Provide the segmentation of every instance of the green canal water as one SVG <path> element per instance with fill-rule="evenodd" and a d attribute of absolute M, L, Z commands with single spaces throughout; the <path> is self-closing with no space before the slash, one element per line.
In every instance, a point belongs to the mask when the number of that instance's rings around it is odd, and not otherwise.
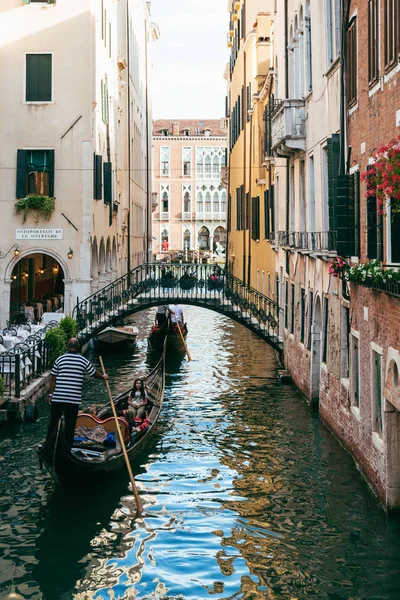
<path fill-rule="evenodd" d="M 400 598 L 400 519 L 387 517 L 357 470 L 350 457 L 310 410 L 292 387 L 279 385 L 276 375 L 277 361 L 274 351 L 245 328 L 223 317 L 202 309 L 184 307 L 190 330 L 188 340 L 193 360 L 168 360 L 164 409 L 157 430 L 133 468 L 145 509 L 144 515 L 137 519 L 126 473 L 121 472 L 106 485 L 95 489 L 60 490 L 39 468 L 34 447 L 45 435 L 49 410 L 43 406 L 37 423 L 3 426 L 0 433 L 0 599 L 14 590 L 29 600 L 181 599 L 185 600 L 224 599 L 241 600 L 278 599 L 383 600 Z M 136 374 L 147 373 L 153 359 L 147 355 L 146 338 L 153 315 L 150 310 L 134 317 L 141 333 L 136 351 L 104 356 L 112 390 L 116 393 L 128 388 Z M 85 388 L 85 403 L 105 403 L 107 393 L 101 380 L 89 380 Z M 98 366 L 98 358 L 94 350 L 89 356 Z"/>

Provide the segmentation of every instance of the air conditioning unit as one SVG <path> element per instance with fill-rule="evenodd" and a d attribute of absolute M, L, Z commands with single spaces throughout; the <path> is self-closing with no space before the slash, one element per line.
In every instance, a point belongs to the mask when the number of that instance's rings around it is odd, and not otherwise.
<path fill-rule="evenodd" d="M 265 185 L 266 183 L 266 179 L 257 179 L 256 177 L 255 183 L 256 181 L 256 185 Z"/>

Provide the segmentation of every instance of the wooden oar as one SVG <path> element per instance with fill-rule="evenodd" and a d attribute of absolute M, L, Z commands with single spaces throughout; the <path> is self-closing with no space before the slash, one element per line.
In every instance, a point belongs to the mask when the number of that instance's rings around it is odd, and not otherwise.
<path fill-rule="evenodd" d="M 191 357 L 190 353 L 186 344 L 185 341 L 182 331 L 178 322 L 176 320 L 176 324 L 178 328 L 179 333 L 183 343 L 185 350 L 189 360 L 190 361 L 192 360 Z"/>
<path fill-rule="evenodd" d="M 105 381 L 109 397 L 110 402 L 112 409 L 118 433 L 128 472 L 130 478 L 131 484 L 137 507 L 140 513 L 143 513 L 143 508 L 137 488 L 134 479 L 131 467 L 127 453 L 124 440 L 122 434 L 119 424 L 118 419 L 108 380 L 107 378 Z M 103 362 L 101 355 L 99 358 L 103 373 L 105 375 L 105 370 Z"/>

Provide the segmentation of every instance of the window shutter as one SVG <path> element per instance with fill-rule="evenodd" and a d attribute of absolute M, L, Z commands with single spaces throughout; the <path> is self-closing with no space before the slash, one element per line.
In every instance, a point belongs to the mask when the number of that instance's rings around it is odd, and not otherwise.
<path fill-rule="evenodd" d="M 270 188 L 270 211 L 271 209 L 270 218 L 270 234 L 271 232 L 275 233 L 275 209 L 274 188 L 274 183 Z"/>
<path fill-rule="evenodd" d="M 269 239 L 270 233 L 270 225 L 269 204 L 269 191 L 268 189 L 264 191 L 264 237 L 265 239 Z"/>
<path fill-rule="evenodd" d="M 367 257 L 370 259 L 377 259 L 377 217 L 378 217 L 377 210 L 377 201 L 375 196 L 367 197 Z"/>
<path fill-rule="evenodd" d="M 249 231 L 250 225 L 250 195 L 248 191 L 245 195 L 245 229 Z M 242 193 L 244 196 L 244 186 L 242 186 L 243 190 Z"/>
<path fill-rule="evenodd" d="M 390 226 L 391 228 L 391 263 L 400 263 L 400 214 L 398 213 L 391 218 Z"/>
<path fill-rule="evenodd" d="M 49 150 L 47 151 L 46 151 L 48 163 L 49 179 L 49 195 L 50 197 L 54 197 L 54 182 L 55 176 L 54 178 L 55 172 L 54 173 L 55 159 L 55 151 L 53 150 Z"/>
<path fill-rule="evenodd" d="M 355 232 L 355 247 L 354 256 L 360 256 L 360 229 L 361 225 L 360 220 L 360 172 L 356 171 L 353 176 L 354 180 L 354 210 Z"/>
<path fill-rule="evenodd" d="M 49 54 L 42 54 L 38 56 L 38 79 L 39 101 L 52 101 L 52 56 Z"/>
<path fill-rule="evenodd" d="M 104 188 L 104 204 L 112 204 L 112 162 L 104 162 L 103 165 Z"/>
<path fill-rule="evenodd" d="M 337 188 L 337 182 L 339 166 L 340 141 L 339 134 L 333 134 L 332 137 L 327 140 L 328 168 L 328 194 L 329 216 L 329 232 L 335 232 L 337 227 L 336 220 L 336 210 Z"/>
<path fill-rule="evenodd" d="M 354 256 L 355 252 L 355 233 L 354 210 L 354 180 L 353 176 L 346 176 L 339 176 L 337 180 L 337 251 L 339 255 L 346 256 Z"/>
<path fill-rule="evenodd" d="M 17 169 L 16 192 L 16 198 L 22 198 L 26 196 L 26 150 L 17 149 Z"/>
<path fill-rule="evenodd" d="M 94 199 L 98 200 L 102 199 L 102 156 L 100 155 L 94 154 L 94 180 L 93 184 L 94 190 Z"/>
<path fill-rule="evenodd" d="M 259 240 L 260 234 L 260 197 L 253 197 L 252 200 L 252 240 Z"/>

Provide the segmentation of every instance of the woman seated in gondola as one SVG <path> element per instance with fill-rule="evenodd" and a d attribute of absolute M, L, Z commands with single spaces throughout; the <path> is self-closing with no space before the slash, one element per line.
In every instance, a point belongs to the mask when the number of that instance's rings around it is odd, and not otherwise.
<path fill-rule="evenodd" d="M 126 419 L 129 423 L 133 423 L 136 417 L 143 420 L 147 407 L 148 403 L 148 395 L 142 378 L 136 378 L 133 385 L 131 392 L 129 394 L 127 402 L 128 406 L 126 413 Z"/>

